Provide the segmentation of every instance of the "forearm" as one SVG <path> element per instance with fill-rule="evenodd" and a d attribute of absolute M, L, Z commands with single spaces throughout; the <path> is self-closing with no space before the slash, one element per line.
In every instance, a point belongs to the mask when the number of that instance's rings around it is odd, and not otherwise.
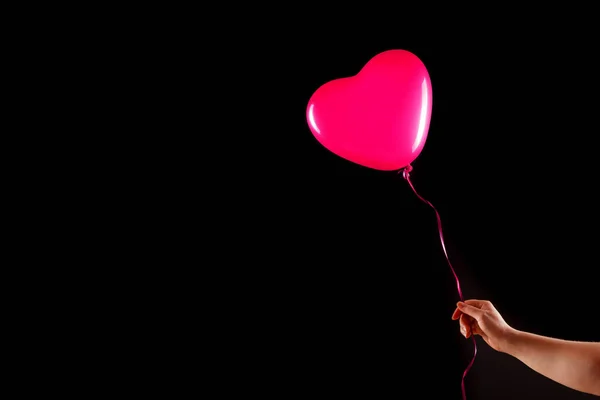
<path fill-rule="evenodd" d="M 559 383 L 576 390 L 583 392 L 600 396 L 600 343 L 567 341 L 515 330 L 510 335 L 505 346 L 504 352 L 513 356 L 537 372 Z"/>

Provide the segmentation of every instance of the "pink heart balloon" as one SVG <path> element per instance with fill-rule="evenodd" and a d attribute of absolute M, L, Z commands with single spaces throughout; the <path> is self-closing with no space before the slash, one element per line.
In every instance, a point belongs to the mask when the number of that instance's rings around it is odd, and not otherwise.
<path fill-rule="evenodd" d="M 311 97 L 306 110 L 306 118 L 311 131 L 318 141 L 330 151 L 350 161 L 373 169 L 389 171 L 400 169 L 407 166 L 420 154 L 426 141 L 431 117 L 432 103 L 432 94 L 430 78 L 426 67 L 418 57 L 406 50 L 389 50 L 375 56 L 354 76 L 333 80 L 321 86 Z"/>

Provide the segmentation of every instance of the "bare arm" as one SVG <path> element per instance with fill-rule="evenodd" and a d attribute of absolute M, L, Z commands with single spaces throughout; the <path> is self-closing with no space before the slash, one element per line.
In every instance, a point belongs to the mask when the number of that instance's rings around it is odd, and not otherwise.
<path fill-rule="evenodd" d="M 513 356 L 537 372 L 559 383 L 576 390 L 595 395 L 600 396 L 600 343 L 570 341 L 552 338 L 516 330 L 513 330 L 508 334 L 502 351 Z"/>
<path fill-rule="evenodd" d="M 557 339 L 517 330 L 507 324 L 491 302 L 484 300 L 467 300 L 458 304 L 451 318 L 460 320 L 461 333 L 468 338 L 473 334 L 481 336 L 485 342 L 495 350 L 506 353 L 518 359 L 532 369 L 541 374 L 567 387 L 583 392 L 600 396 L 600 342 L 580 342 Z"/>

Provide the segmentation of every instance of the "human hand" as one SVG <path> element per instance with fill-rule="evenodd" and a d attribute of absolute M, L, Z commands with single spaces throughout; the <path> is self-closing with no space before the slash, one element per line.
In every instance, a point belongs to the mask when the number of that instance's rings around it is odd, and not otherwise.
<path fill-rule="evenodd" d="M 515 330 L 506 323 L 499 312 L 495 308 L 491 302 L 483 300 L 467 300 L 464 302 L 458 302 L 457 307 L 452 316 L 452 320 L 459 320 L 461 333 L 467 338 L 474 334 L 480 335 L 487 344 L 495 350 L 502 352 L 509 337 Z"/>

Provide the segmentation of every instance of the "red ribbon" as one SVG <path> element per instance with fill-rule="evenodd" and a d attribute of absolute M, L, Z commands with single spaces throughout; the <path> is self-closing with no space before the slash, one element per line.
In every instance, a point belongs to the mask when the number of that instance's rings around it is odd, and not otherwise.
<path fill-rule="evenodd" d="M 448 264 L 454 276 L 460 300 L 464 302 L 463 294 L 460 285 L 459 279 L 449 259 L 446 248 L 443 235 L 441 218 L 436 208 L 432 204 L 432 203 L 422 197 L 415 189 L 410 179 L 410 173 L 413 169 L 410 164 L 400 171 L 403 177 L 408 183 L 415 194 L 420 200 L 431 207 L 434 211 L 436 216 L 438 231 L 442 248 Z M 477 353 L 477 346 L 473 333 L 471 337 L 473 342 L 474 350 L 473 358 L 472 359 L 464 371 L 461 382 L 462 396 L 463 400 L 466 400 L 465 382 L 465 378 L 468 372 L 471 368 L 475 360 Z"/>

